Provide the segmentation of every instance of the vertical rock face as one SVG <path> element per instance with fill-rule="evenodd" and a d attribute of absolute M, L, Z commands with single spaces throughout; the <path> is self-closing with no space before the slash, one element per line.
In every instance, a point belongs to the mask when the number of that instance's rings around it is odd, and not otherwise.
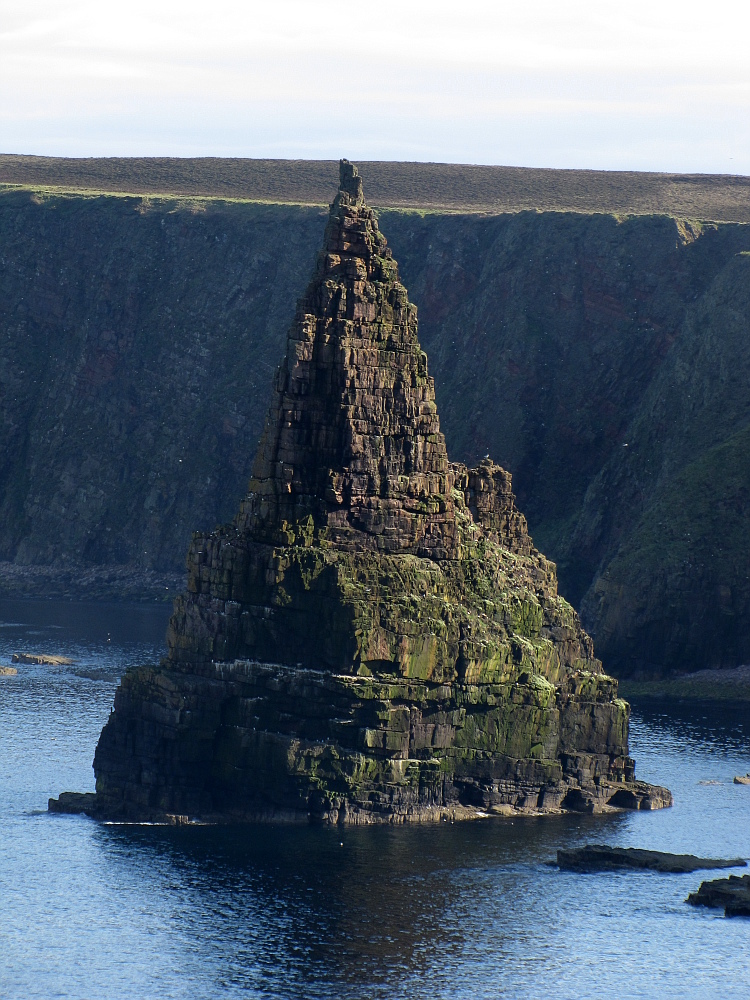
<path fill-rule="evenodd" d="M 652 808 L 671 803 L 669 792 L 636 782 L 627 744 L 628 705 L 616 697 L 616 682 L 604 674 L 574 610 L 557 594 L 555 567 L 534 548 L 512 493 L 510 475 L 487 458 L 474 470 L 448 461 L 425 355 L 418 343 L 416 308 L 411 304 L 354 166 L 342 160 L 340 189 L 334 201 L 314 276 L 296 312 L 246 498 L 233 522 L 209 534 L 195 534 L 188 554 L 188 591 L 176 601 L 168 635 L 169 654 L 158 668 L 142 667 L 125 674 L 95 754 L 98 815 L 147 820 L 173 815 L 217 820 L 310 817 L 342 822 L 372 822 L 474 815 L 478 810 Z"/>

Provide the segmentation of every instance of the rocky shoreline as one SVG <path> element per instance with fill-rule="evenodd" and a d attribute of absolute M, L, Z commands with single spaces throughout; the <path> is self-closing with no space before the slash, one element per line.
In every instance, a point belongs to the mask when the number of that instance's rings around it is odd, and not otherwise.
<path fill-rule="evenodd" d="M 628 679 L 621 681 L 621 688 L 625 696 L 632 699 L 646 700 L 695 701 L 750 701 L 750 665 L 741 665 L 735 668 L 707 669 L 664 679 L 650 680 L 634 680 Z"/>
<path fill-rule="evenodd" d="M 0 560 L 0 598 L 28 598 L 112 601 L 163 602 L 172 600 L 184 586 L 184 574 L 161 573 L 131 565 L 118 565 L 92 566 L 69 563 L 62 565 L 24 565 Z"/>

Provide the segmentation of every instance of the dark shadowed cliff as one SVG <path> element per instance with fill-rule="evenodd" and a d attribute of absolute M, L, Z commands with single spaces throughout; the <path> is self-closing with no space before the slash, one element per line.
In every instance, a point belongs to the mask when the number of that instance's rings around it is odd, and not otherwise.
<path fill-rule="evenodd" d="M 688 223 L 661 216 L 521 212 L 502 216 L 381 211 L 381 218 L 420 317 L 419 337 L 429 357 L 450 454 L 471 464 L 489 453 L 512 472 L 519 503 L 538 546 L 558 562 L 562 593 L 579 606 L 609 670 L 657 672 L 748 661 L 750 653 L 747 511 L 750 491 L 750 255 L 750 230 L 746 225 Z M 273 374 L 325 225 L 321 208 L 203 201 L 49 195 L 11 190 L 0 195 L 0 546 L 7 588 L 29 586 L 16 567 L 69 566 L 73 576 L 91 566 L 180 574 L 191 532 L 228 519 L 246 489 Z"/>

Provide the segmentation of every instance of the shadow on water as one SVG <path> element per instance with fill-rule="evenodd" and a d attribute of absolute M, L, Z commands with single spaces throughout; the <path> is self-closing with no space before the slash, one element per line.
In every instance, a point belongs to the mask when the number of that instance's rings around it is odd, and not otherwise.
<path fill-rule="evenodd" d="M 613 835 L 622 817 L 565 816 L 553 819 L 491 820 L 469 824 L 420 827 L 341 829 L 294 827 L 200 828 L 100 827 L 95 840 L 114 879 L 127 881 L 134 868 L 148 870 L 154 892 L 169 900 L 182 936 L 193 943 L 203 975 L 210 964 L 215 982 L 308 996 L 331 996 L 332 984 L 368 991 L 359 995 L 393 995 L 393 984 L 429 976 L 434 988 L 449 991 L 451 974 L 481 943 L 489 920 L 493 928 L 488 946 L 495 962 L 516 954 L 526 945 L 538 954 L 539 924 L 560 922 L 561 884 L 555 889 L 548 864 L 559 846 Z M 552 948 L 548 963 L 553 970 L 560 958 Z"/>
<path fill-rule="evenodd" d="M 668 734 L 674 741 L 700 745 L 705 751 L 722 754 L 729 752 L 747 752 L 750 748 L 750 702 L 712 701 L 682 701 L 632 698 L 631 702 L 634 726 L 638 727 L 642 725 L 650 732 Z"/>

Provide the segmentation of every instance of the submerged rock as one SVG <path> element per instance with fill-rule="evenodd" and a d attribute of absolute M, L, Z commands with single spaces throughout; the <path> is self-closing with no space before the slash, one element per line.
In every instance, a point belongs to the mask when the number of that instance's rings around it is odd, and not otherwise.
<path fill-rule="evenodd" d="M 702 882 L 697 892 L 689 894 L 686 901 L 691 905 L 724 908 L 726 916 L 750 916 L 750 875 L 730 876 L 728 878 Z"/>
<path fill-rule="evenodd" d="M 672 854 L 663 852 L 633 848 L 612 847 L 603 845 L 587 845 L 579 849 L 557 850 L 557 863 L 560 869 L 584 873 L 629 869 L 646 869 L 664 873 L 688 873 L 696 870 L 744 867 L 748 863 L 743 859 L 710 859 L 697 857 L 693 855 Z"/>
<path fill-rule="evenodd" d="M 436 408 L 433 383 L 417 335 L 417 316 L 372 210 L 366 206 L 356 168 L 342 160 L 340 189 L 333 205 L 314 276 L 296 311 L 247 495 L 233 523 L 194 537 L 188 556 L 188 588 L 175 602 L 165 661 L 126 672 L 95 755 L 97 815 L 113 819 L 158 820 L 177 815 L 209 821 L 312 818 L 348 824 L 460 818 L 494 812 L 658 808 L 672 803 L 669 791 L 637 782 L 627 748 L 629 705 L 617 697 L 617 681 L 605 675 L 574 609 L 557 594 L 556 567 L 535 549 L 513 496 L 510 475 L 487 458 L 475 469 L 449 462 Z"/>

